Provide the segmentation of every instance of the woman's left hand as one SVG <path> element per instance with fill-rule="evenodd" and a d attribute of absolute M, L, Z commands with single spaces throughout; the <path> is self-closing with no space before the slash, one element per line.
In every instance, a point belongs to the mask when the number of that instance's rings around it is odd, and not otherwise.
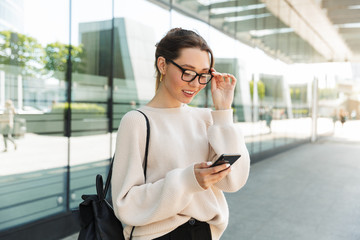
<path fill-rule="evenodd" d="M 221 110 L 230 109 L 233 101 L 234 95 L 234 91 L 236 83 L 236 79 L 233 75 L 225 73 L 222 73 L 216 72 L 214 68 L 211 69 L 211 70 L 213 77 L 212 81 L 211 82 L 211 89 L 213 101 L 216 110 Z"/>

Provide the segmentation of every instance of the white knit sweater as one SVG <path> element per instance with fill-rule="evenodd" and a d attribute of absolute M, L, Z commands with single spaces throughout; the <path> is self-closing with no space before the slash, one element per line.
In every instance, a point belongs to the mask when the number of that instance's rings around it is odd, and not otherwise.
<path fill-rule="evenodd" d="M 134 240 L 152 239 L 164 235 L 187 221 L 192 217 L 200 221 L 209 222 L 213 240 L 219 239 L 227 226 L 229 213 L 228 206 L 222 191 L 235 192 L 245 185 L 249 174 L 250 160 L 243 136 L 238 126 L 233 124 L 232 110 L 211 111 L 211 109 L 195 108 L 184 105 L 178 108 L 154 108 L 146 106 L 140 108 L 149 118 L 151 132 L 150 137 L 146 183 L 143 172 L 143 163 L 145 151 L 146 135 L 146 122 L 144 116 L 136 111 L 129 112 L 123 117 L 118 131 L 116 147 L 116 155 L 113 167 L 112 186 L 112 195 L 115 214 L 126 226 L 124 230 L 125 238 L 129 238 L 132 226 L 136 226 L 133 235 Z M 230 154 L 238 153 L 243 156 L 233 165 L 233 169 L 227 177 L 209 189 L 205 190 L 198 184 L 194 172 L 194 164 L 199 162 L 214 161 L 223 153 Z"/>

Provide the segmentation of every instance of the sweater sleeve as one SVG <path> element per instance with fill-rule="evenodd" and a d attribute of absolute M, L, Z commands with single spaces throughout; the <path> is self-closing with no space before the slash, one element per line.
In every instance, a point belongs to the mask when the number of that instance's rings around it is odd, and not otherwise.
<path fill-rule="evenodd" d="M 240 154 L 241 156 L 232 166 L 232 171 L 222 180 L 214 185 L 225 192 L 233 192 L 237 191 L 244 186 L 249 176 L 250 164 L 250 159 L 248 151 L 246 147 L 243 135 L 238 125 L 234 124 L 232 115 L 234 111 L 230 110 L 217 110 L 211 112 L 213 123 L 208 129 L 208 135 L 210 146 L 210 157 L 213 162 L 222 154 Z"/>
<path fill-rule="evenodd" d="M 178 168 L 169 172 L 161 179 L 153 183 L 145 182 L 143 170 L 143 162 L 145 153 L 146 137 L 146 122 L 144 117 L 135 110 L 126 114 L 123 118 L 118 129 L 115 158 L 113 167 L 112 184 L 112 193 L 113 205 L 115 214 L 124 224 L 132 226 L 142 226 L 162 220 L 166 219 L 177 214 L 190 203 L 195 192 L 204 191 L 198 183 L 194 174 L 194 168 L 193 164 L 185 168 Z M 151 145 L 151 135 L 150 137 L 150 147 Z"/>

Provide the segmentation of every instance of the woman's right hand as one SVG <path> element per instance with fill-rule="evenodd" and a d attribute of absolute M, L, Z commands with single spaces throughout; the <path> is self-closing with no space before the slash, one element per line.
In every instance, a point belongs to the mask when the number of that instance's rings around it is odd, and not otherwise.
<path fill-rule="evenodd" d="M 220 181 L 224 178 L 230 173 L 231 169 L 230 165 L 228 164 L 223 164 L 218 166 L 212 167 L 211 166 L 211 162 L 203 162 L 194 165 L 194 170 L 196 178 L 199 184 L 202 188 L 206 190 L 207 189 L 213 185 Z"/>

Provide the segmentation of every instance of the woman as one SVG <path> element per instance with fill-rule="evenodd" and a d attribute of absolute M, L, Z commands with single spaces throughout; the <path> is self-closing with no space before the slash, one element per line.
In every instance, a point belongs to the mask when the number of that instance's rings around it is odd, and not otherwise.
<path fill-rule="evenodd" d="M 125 224 L 124 235 L 128 240 L 133 226 L 136 226 L 131 239 L 219 239 L 227 226 L 229 211 L 223 192 L 235 192 L 245 185 L 249 172 L 250 159 L 241 132 L 233 123 L 232 117 L 233 113 L 231 108 L 236 80 L 233 75 L 217 73 L 212 67 L 214 62 L 212 52 L 203 38 L 194 32 L 178 28 L 169 31 L 165 37 L 157 44 L 155 65 L 157 73 L 156 92 L 154 97 L 147 105 L 140 108 L 149 118 L 151 131 L 148 158 L 146 183 L 143 172 L 143 163 L 146 139 L 146 122 L 142 114 L 136 111 L 129 112 L 123 117 L 118 131 L 112 181 L 112 191 L 114 211 L 118 218 Z M 196 108 L 187 106 L 199 91 L 203 89 L 210 81 L 213 101 L 215 110 Z M 228 154 L 241 154 L 241 158 L 230 167 L 226 164 L 215 167 L 209 167 L 223 153 Z"/>
<path fill-rule="evenodd" d="M 5 109 L 3 115 L 1 119 L 1 125 L 4 143 L 5 149 L 2 151 L 7 152 L 8 148 L 7 141 L 9 140 L 14 146 L 15 151 L 17 148 L 15 141 L 12 136 L 14 122 L 15 110 L 13 104 L 13 103 L 10 99 L 5 102 Z"/>

